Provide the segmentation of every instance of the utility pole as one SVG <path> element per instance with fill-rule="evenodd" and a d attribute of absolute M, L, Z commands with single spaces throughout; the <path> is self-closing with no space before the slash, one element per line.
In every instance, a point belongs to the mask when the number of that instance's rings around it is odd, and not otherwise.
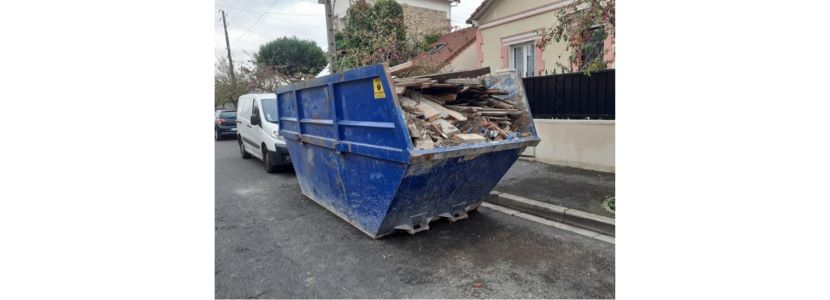
<path fill-rule="evenodd" d="M 318 0 L 318 4 L 325 4 L 325 9 L 327 30 L 328 44 L 328 49 L 330 60 L 330 73 L 337 73 L 337 62 L 335 40 L 334 18 L 333 11 L 333 4 L 332 0 Z"/>
<path fill-rule="evenodd" d="M 230 50 L 228 35 L 224 9 L 223 11 L 221 9 L 223 22 L 225 36 L 226 44 L 228 55 L 228 59 L 230 70 L 230 75 L 233 89 L 235 92 L 237 83 L 234 71 L 233 62 L 231 54 L 231 48 Z"/>

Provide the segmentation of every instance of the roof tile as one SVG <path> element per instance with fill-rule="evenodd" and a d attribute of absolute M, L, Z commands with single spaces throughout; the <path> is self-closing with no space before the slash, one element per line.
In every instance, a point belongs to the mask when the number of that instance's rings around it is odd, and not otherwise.
<path fill-rule="evenodd" d="M 438 66 L 442 66 L 448 63 L 463 50 L 473 43 L 475 40 L 478 29 L 475 26 L 463 29 L 445 34 L 432 44 L 430 50 L 422 53 L 415 57 L 412 61 L 417 65 L 422 65 L 426 64 Z M 433 50 L 440 45 L 442 45 L 437 51 Z"/>

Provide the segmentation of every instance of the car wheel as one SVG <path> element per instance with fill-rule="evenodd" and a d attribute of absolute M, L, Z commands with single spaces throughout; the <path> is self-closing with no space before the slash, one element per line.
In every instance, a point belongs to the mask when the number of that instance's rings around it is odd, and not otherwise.
<path fill-rule="evenodd" d="M 216 141 L 220 141 L 221 139 L 221 135 L 219 134 L 217 129 L 215 129 L 214 132 L 215 139 Z"/>
<path fill-rule="evenodd" d="M 240 138 L 238 142 L 242 159 L 249 159 L 252 157 L 249 153 L 245 151 L 243 143 Z"/>
<path fill-rule="evenodd" d="M 271 163 L 271 156 L 268 150 L 267 149 L 263 151 L 263 160 L 265 171 L 268 173 L 274 173 L 277 171 L 277 167 L 272 164 Z"/>

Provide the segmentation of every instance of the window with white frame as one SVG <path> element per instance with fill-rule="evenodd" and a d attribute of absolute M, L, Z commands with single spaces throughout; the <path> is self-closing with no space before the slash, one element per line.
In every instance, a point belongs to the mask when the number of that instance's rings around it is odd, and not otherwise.
<path fill-rule="evenodd" d="M 510 68 L 516 69 L 521 77 L 527 77 L 535 75 L 534 73 L 535 55 L 534 42 L 527 42 L 518 44 L 510 45 L 509 50 L 509 64 Z"/>

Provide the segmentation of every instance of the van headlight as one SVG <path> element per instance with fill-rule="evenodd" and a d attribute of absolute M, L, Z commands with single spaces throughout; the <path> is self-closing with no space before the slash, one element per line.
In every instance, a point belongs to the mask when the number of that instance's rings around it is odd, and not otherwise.
<path fill-rule="evenodd" d="M 278 130 L 276 129 L 272 129 L 271 132 L 271 136 L 276 139 L 279 140 L 283 140 L 283 139 L 279 134 Z"/>

